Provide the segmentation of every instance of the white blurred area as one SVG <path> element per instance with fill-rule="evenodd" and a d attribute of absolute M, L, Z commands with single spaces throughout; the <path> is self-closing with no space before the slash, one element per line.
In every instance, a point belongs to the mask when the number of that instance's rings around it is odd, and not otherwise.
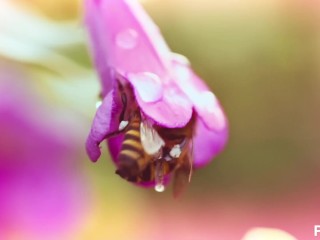
<path fill-rule="evenodd" d="M 23 1 L 0 1 L 0 58 L 18 64 L 30 75 L 29 79 L 34 79 L 30 83 L 50 102 L 69 106 L 84 115 L 88 113 L 87 109 L 92 109 L 91 115 L 93 114 L 95 102 L 99 93 L 99 86 L 96 75 L 90 68 L 77 60 L 77 58 L 65 53 L 69 51 L 76 52 L 85 52 L 86 48 L 86 37 L 81 18 L 77 18 L 57 21 L 39 12 L 36 1 L 34 6 L 30 0 L 30 5 L 23 4 Z"/>
<path fill-rule="evenodd" d="M 246 233 L 242 240 L 297 240 L 297 239 L 288 233 L 284 231 L 279 229 L 267 228 L 253 228 Z"/>

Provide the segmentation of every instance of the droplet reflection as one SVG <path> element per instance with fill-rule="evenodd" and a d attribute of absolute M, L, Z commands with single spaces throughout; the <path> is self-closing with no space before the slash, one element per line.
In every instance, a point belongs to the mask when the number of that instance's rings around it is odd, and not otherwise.
<path fill-rule="evenodd" d="M 117 34 L 116 39 L 116 45 L 121 48 L 124 49 L 132 49 L 137 45 L 138 41 L 138 33 L 133 29 L 129 28 Z"/>
<path fill-rule="evenodd" d="M 156 192 L 164 192 L 165 188 L 166 187 L 162 184 L 157 184 L 154 189 L 155 189 Z"/>
<path fill-rule="evenodd" d="M 144 102 L 149 102 L 147 103 L 159 101 L 158 100 L 163 96 L 163 87 L 159 76 L 153 73 L 149 72 L 140 72 L 142 73 L 130 74 L 128 75 L 129 81 L 130 81 L 133 86 L 134 84 L 135 89 L 139 94 L 139 95 Z"/>
<path fill-rule="evenodd" d="M 102 101 L 97 101 L 95 105 L 96 107 L 97 110 L 101 105 L 102 103 Z"/>

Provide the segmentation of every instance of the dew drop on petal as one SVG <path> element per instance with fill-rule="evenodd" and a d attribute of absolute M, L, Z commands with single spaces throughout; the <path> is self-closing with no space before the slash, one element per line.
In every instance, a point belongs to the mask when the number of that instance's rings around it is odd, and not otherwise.
<path fill-rule="evenodd" d="M 129 28 L 117 34 L 115 39 L 116 43 L 117 46 L 123 49 L 132 49 L 137 45 L 138 41 L 138 33 L 133 29 Z"/>
<path fill-rule="evenodd" d="M 102 103 L 102 101 L 97 101 L 95 105 L 96 107 L 97 110 L 101 105 Z"/>
<path fill-rule="evenodd" d="M 154 189 L 155 189 L 156 192 L 164 192 L 165 188 L 165 186 L 164 185 L 160 183 L 161 184 L 156 184 Z"/>
<path fill-rule="evenodd" d="M 161 81 L 158 75 L 155 74 L 150 72 L 141 72 L 143 73 L 128 74 L 128 79 L 134 87 L 134 88 L 139 95 L 139 96 L 145 103 L 155 102 L 161 99 L 163 95 L 163 86 Z"/>
<path fill-rule="evenodd" d="M 190 66 L 190 62 L 188 58 L 185 56 L 181 54 L 177 53 L 172 53 L 172 59 L 177 62 L 184 65 L 189 66 Z"/>

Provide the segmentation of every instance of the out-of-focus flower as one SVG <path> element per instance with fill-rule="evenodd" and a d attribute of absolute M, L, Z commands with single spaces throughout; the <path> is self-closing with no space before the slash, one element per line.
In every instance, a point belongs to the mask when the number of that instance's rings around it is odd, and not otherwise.
<path fill-rule="evenodd" d="M 288 233 L 284 231 L 279 229 L 269 228 L 254 228 L 250 230 L 249 230 L 242 239 L 243 240 L 297 240 L 297 239 Z"/>
<path fill-rule="evenodd" d="M 156 146 L 157 151 L 152 152 L 154 162 L 176 162 L 174 170 L 181 168 L 180 157 L 180 152 L 192 145 L 193 151 L 193 165 L 197 168 L 208 163 L 224 148 L 228 135 L 228 127 L 227 120 L 217 99 L 202 80 L 193 72 L 187 59 L 181 55 L 172 53 L 161 36 L 158 28 L 135 0 L 87 0 L 85 6 L 87 27 L 90 34 L 93 57 L 102 82 L 102 104 L 98 109 L 86 145 L 88 154 L 92 161 L 96 161 L 101 155 L 99 144 L 114 132 L 124 128 L 124 132 L 130 130 L 137 108 L 140 121 L 150 123 L 151 128 L 158 128 L 146 142 Z M 129 171 L 134 163 L 126 164 L 118 159 L 123 152 L 123 141 L 129 140 L 120 133 L 119 135 L 108 139 L 111 154 L 119 168 L 120 176 L 122 170 Z M 188 138 L 187 134 L 180 136 L 180 144 L 167 144 L 173 137 L 165 136 L 170 130 L 175 137 L 175 130 L 188 128 L 192 128 L 193 135 L 185 148 L 182 143 L 184 138 Z M 141 171 L 132 175 L 140 174 L 147 168 L 147 164 L 137 164 Z M 143 134 L 141 129 L 141 138 L 145 153 L 149 151 L 143 143 Z M 123 93 L 122 86 L 130 86 L 128 91 Z M 140 182 L 146 182 L 144 177 L 140 176 Z M 130 179 L 130 173 L 128 178 L 135 183 L 136 179 Z M 162 168 L 163 173 L 168 173 Z M 131 87 L 133 98 L 131 99 Z M 170 152 L 169 156 L 165 155 Z"/>
<path fill-rule="evenodd" d="M 53 109 L 47 110 L 35 96 L 29 92 L 26 75 L 19 74 L 16 68 L 0 62 L 0 174 L 0 239 L 65 239 L 66 235 L 75 230 L 81 220 L 82 214 L 86 213 L 84 205 L 87 201 L 86 197 L 86 187 L 77 162 L 79 155 L 74 147 L 74 139 L 65 131 L 58 132 L 56 128 L 59 124 L 53 113 Z"/>

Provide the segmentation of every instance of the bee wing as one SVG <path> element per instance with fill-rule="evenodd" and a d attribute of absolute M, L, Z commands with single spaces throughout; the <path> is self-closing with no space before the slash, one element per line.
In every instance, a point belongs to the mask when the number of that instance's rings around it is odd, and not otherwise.
<path fill-rule="evenodd" d="M 181 165 L 178 167 L 174 173 L 173 188 L 173 194 L 175 198 L 179 197 L 185 190 L 187 185 L 191 180 L 191 178 L 193 171 L 193 142 L 191 138 L 186 144 L 188 144 L 186 153 L 183 157 Z"/>
<path fill-rule="evenodd" d="M 191 155 L 189 154 L 187 154 L 184 156 L 183 163 L 174 173 L 173 188 L 173 196 L 176 198 L 180 196 L 185 190 L 187 185 L 190 181 L 190 179 L 192 171 L 192 162 Z"/>
<path fill-rule="evenodd" d="M 165 144 L 163 140 L 159 135 L 155 129 L 153 128 L 151 124 L 145 121 L 142 121 L 140 125 L 141 142 L 144 149 L 147 154 L 152 155 L 153 155 L 159 152 L 160 150 Z"/>

